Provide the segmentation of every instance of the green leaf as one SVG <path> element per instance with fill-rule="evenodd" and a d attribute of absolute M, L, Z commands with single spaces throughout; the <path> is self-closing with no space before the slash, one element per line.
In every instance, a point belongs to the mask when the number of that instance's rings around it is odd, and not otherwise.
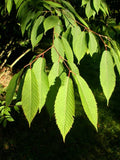
<path fill-rule="evenodd" d="M 49 82 L 49 86 L 54 85 L 54 84 L 56 77 L 61 76 L 63 72 L 64 68 L 61 62 L 56 61 L 53 65 L 49 73 L 48 78 Z"/>
<path fill-rule="evenodd" d="M 115 64 L 119 73 L 120 76 L 120 58 L 119 57 L 113 48 L 111 48 L 110 52 L 111 52 L 113 59 L 114 57 Z"/>
<path fill-rule="evenodd" d="M 68 2 L 64 0 L 61 0 L 62 2 L 69 10 L 70 11 L 73 13 L 82 24 L 89 28 L 88 24 L 84 21 L 84 19 L 80 17 L 78 13 L 77 13 L 72 5 Z"/>
<path fill-rule="evenodd" d="M 91 6 L 91 2 L 89 1 L 86 6 L 85 11 L 86 15 L 88 19 L 93 15 L 95 14 L 95 12 L 92 8 Z"/>
<path fill-rule="evenodd" d="M 93 33 L 89 32 L 89 41 L 88 45 L 90 54 L 92 56 L 96 51 L 97 53 L 97 48 L 98 46 L 97 41 Z"/>
<path fill-rule="evenodd" d="M 9 14 L 10 14 L 10 13 L 12 9 L 13 4 L 13 0 L 6 0 L 7 5 L 6 3 L 7 6 L 7 10 Z"/>
<path fill-rule="evenodd" d="M 48 94 L 47 93 L 46 104 L 45 105 L 49 114 L 49 115 L 51 119 L 54 115 L 54 107 L 55 101 L 59 88 L 61 84 L 61 81 L 59 77 L 58 76 L 55 80 L 54 84 L 50 87 Z"/>
<path fill-rule="evenodd" d="M 100 8 L 101 0 L 93 0 L 93 4 L 96 11 L 98 14 L 98 12 Z"/>
<path fill-rule="evenodd" d="M 50 16 L 46 18 L 43 24 L 44 26 L 45 32 L 46 32 L 51 29 L 57 25 L 58 25 L 59 21 L 59 17 L 57 16 Z"/>
<path fill-rule="evenodd" d="M 9 106 L 10 105 L 12 100 L 15 93 L 15 92 L 17 85 L 18 80 L 23 70 L 21 70 L 21 71 L 14 75 L 11 80 L 7 88 L 6 93 L 6 106 Z"/>
<path fill-rule="evenodd" d="M 97 110 L 97 106 L 96 101 L 92 92 L 85 80 L 80 76 L 78 74 L 75 76 L 74 77 L 76 81 L 79 93 L 82 103 L 84 110 L 87 116 L 90 121 L 94 126 L 96 129 L 97 130 L 98 115 Z"/>
<path fill-rule="evenodd" d="M 109 13 L 107 5 L 105 2 L 106 1 L 101 1 L 100 10 L 101 8 L 101 10 L 104 14 L 109 15 Z"/>
<path fill-rule="evenodd" d="M 16 9 L 19 8 L 20 4 L 21 5 L 24 0 L 14 0 L 16 7 Z"/>
<path fill-rule="evenodd" d="M 114 66 L 113 62 L 112 57 L 109 51 L 104 51 L 102 55 L 101 61 L 100 64 L 100 80 L 103 91 L 105 96 L 107 100 L 107 104 L 108 106 L 109 100 L 115 87 L 115 83 L 116 79 L 114 70 Z"/>
<path fill-rule="evenodd" d="M 68 62 L 73 74 L 73 75 L 78 74 L 79 74 L 79 69 L 76 65 L 75 63 L 69 62 L 71 63 Z"/>
<path fill-rule="evenodd" d="M 37 82 L 38 86 L 39 98 L 39 112 L 40 112 L 45 103 L 48 91 L 49 91 L 49 84 L 47 75 L 45 71 L 46 63 L 45 58 L 39 58 L 34 64 L 32 69 L 35 75 Z"/>
<path fill-rule="evenodd" d="M 40 16 L 35 22 L 32 29 L 31 35 L 31 39 L 32 47 L 34 48 L 42 38 L 43 37 L 42 26 L 41 28 L 42 24 L 43 20 L 44 20 L 44 16 Z"/>
<path fill-rule="evenodd" d="M 73 53 L 71 47 L 68 42 L 67 39 L 65 39 L 62 35 L 62 40 L 65 51 L 65 56 L 66 54 L 67 59 L 69 62 L 73 62 L 74 60 Z"/>
<path fill-rule="evenodd" d="M 53 62 L 59 61 L 60 60 L 60 61 L 63 61 L 63 59 L 60 58 L 61 55 L 64 58 L 64 47 L 62 42 L 61 39 L 58 38 L 55 38 L 55 40 L 54 40 L 54 47 L 52 47 L 52 49 L 51 49 L 51 56 L 52 56 L 52 60 Z M 61 59 L 61 60 L 60 59 Z"/>
<path fill-rule="evenodd" d="M 25 116 L 28 121 L 30 127 L 32 121 L 36 114 L 38 110 L 39 104 L 39 96 L 38 85 L 34 72 L 33 73 L 32 69 L 28 69 L 26 74 L 23 86 L 22 95 L 22 108 L 24 112 Z"/>
<path fill-rule="evenodd" d="M 58 37 L 63 30 L 63 28 L 62 21 L 60 19 L 58 23 L 54 28 L 55 37 Z"/>
<path fill-rule="evenodd" d="M 22 37 L 24 35 L 26 27 L 34 17 L 35 13 L 30 11 L 26 14 L 26 16 L 21 23 L 21 25 Z"/>
<path fill-rule="evenodd" d="M 82 0 L 82 5 L 80 6 L 82 6 L 86 5 L 89 1 L 90 0 Z"/>
<path fill-rule="evenodd" d="M 69 78 L 71 77 L 66 77 L 66 78 L 63 85 L 62 84 L 58 92 L 55 103 L 55 114 L 56 122 L 61 133 L 63 138 L 63 141 L 65 141 L 65 138 L 67 134 L 70 130 L 74 121 L 75 109 L 75 101 L 74 96 L 73 83 L 71 79 Z"/>
<path fill-rule="evenodd" d="M 49 1 L 44 1 L 44 3 L 46 3 L 50 5 L 50 6 L 54 8 L 54 7 L 57 8 L 62 8 L 64 7 L 60 4 L 55 2 Z"/>
<path fill-rule="evenodd" d="M 63 17 L 65 21 L 66 28 L 68 28 L 70 26 L 76 26 L 76 21 L 74 16 L 69 10 L 65 9 L 64 11 L 63 9 Z"/>
<path fill-rule="evenodd" d="M 87 51 L 87 47 L 86 34 L 83 30 L 83 32 L 81 32 L 78 30 L 74 31 L 77 33 L 73 34 L 73 50 L 78 60 L 78 64 L 80 61 L 84 56 Z"/>

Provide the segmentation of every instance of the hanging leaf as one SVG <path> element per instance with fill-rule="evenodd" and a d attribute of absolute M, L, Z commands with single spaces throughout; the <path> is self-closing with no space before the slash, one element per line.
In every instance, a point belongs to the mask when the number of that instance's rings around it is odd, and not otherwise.
<path fill-rule="evenodd" d="M 57 38 L 63 30 L 63 26 L 61 21 L 60 19 L 58 23 L 54 28 L 55 37 Z"/>
<path fill-rule="evenodd" d="M 71 63 L 68 62 L 71 70 L 72 70 L 73 75 L 76 76 L 74 75 L 79 74 L 79 69 L 76 65 L 75 63 L 69 62 Z"/>
<path fill-rule="evenodd" d="M 109 100 L 115 87 L 115 83 L 116 79 L 114 70 L 114 66 L 113 61 L 111 55 L 109 51 L 104 51 L 102 55 L 101 61 L 100 64 L 100 80 L 103 91 L 105 96 L 107 100 L 107 106 L 109 102 Z"/>
<path fill-rule="evenodd" d="M 11 80 L 7 88 L 6 95 L 6 106 L 8 107 L 11 103 L 12 100 L 15 93 L 15 92 L 17 85 L 18 80 L 23 70 L 21 70 L 21 71 L 14 75 Z"/>
<path fill-rule="evenodd" d="M 96 51 L 97 53 L 97 48 L 98 46 L 97 41 L 93 33 L 89 32 L 89 41 L 88 45 L 90 54 L 92 56 Z"/>
<path fill-rule="evenodd" d="M 51 51 L 52 61 L 55 62 L 61 60 L 59 61 L 63 61 L 64 60 L 60 58 L 61 55 L 64 59 L 64 49 L 63 44 L 61 40 L 62 39 L 56 38 L 55 37 L 54 43 L 54 47 L 52 47 Z"/>
<path fill-rule="evenodd" d="M 7 9 L 7 10 L 10 16 L 10 13 L 12 9 L 13 4 L 13 0 L 4 0 L 6 1 Z"/>
<path fill-rule="evenodd" d="M 64 7 L 60 4 L 55 2 L 49 1 L 44 1 L 44 3 L 46 3 L 50 5 L 50 6 L 54 8 L 54 7 L 57 8 L 62 8 Z"/>
<path fill-rule="evenodd" d="M 16 9 L 18 9 L 20 5 L 21 5 L 24 0 L 14 0 L 16 7 Z"/>
<path fill-rule="evenodd" d="M 89 1 L 86 6 L 85 11 L 86 15 L 88 19 L 95 14 L 95 12 L 92 8 L 91 5 L 91 1 Z"/>
<path fill-rule="evenodd" d="M 43 37 L 43 33 L 42 30 L 43 32 L 42 27 L 42 23 L 44 19 L 44 16 L 40 16 L 35 22 L 32 29 L 31 35 L 31 39 L 32 47 L 34 48 L 42 38 Z"/>
<path fill-rule="evenodd" d="M 65 51 L 65 56 L 66 54 L 67 59 L 69 62 L 73 62 L 74 60 L 73 53 L 71 47 L 68 42 L 67 39 L 65 39 L 62 35 L 62 40 Z"/>
<path fill-rule="evenodd" d="M 33 73 L 32 69 L 28 69 L 26 74 L 23 86 L 22 95 L 22 108 L 24 112 L 25 116 L 28 121 L 30 127 L 32 121 L 36 114 L 38 110 L 39 104 L 39 98 L 38 85 L 34 72 Z"/>
<path fill-rule="evenodd" d="M 30 11 L 26 14 L 26 16 L 21 23 L 21 27 L 22 37 L 24 34 L 27 26 L 30 22 L 35 16 L 35 13 Z"/>
<path fill-rule="evenodd" d="M 60 88 L 57 95 L 55 103 L 55 114 L 56 122 L 61 133 L 63 138 L 63 141 L 65 141 L 65 138 L 67 134 L 70 130 L 74 121 L 74 118 L 73 118 L 75 114 L 75 101 L 74 96 L 73 83 L 71 79 L 69 78 L 71 77 L 66 77 L 66 78 L 63 85 Z"/>
<path fill-rule="evenodd" d="M 39 112 L 40 112 L 45 103 L 48 91 L 49 91 L 49 84 L 47 75 L 45 71 L 45 69 L 46 63 L 45 58 L 39 58 L 34 64 L 32 69 L 35 75 L 37 82 L 38 86 L 39 98 Z"/>
<path fill-rule="evenodd" d="M 49 86 L 54 85 L 54 84 L 56 77 L 61 76 L 62 76 L 62 74 L 64 70 L 64 68 L 61 62 L 56 61 L 53 65 L 49 73 L 48 78 L 49 82 Z"/>
<path fill-rule="evenodd" d="M 100 8 L 101 0 L 93 0 L 93 4 L 96 11 L 98 14 L 98 12 Z"/>
<path fill-rule="evenodd" d="M 115 64 L 119 73 L 120 76 L 120 58 L 119 57 L 113 48 L 111 48 L 110 53 L 111 53 L 113 58 L 114 58 Z"/>
<path fill-rule="evenodd" d="M 59 17 L 57 16 L 50 16 L 46 18 L 43 24 L 44 26 L 45 32 L 46 32 L 51 29 L 57 25 L 58 25 L 59 21 Z"/>
<path fill-rule="evenodd" d="M 90 0 L 82 0 L 82 5 L 80 6 L 82 6 L 86 5 L 89 1 Z"/>
<path fill-rule="evenodd" d="M 70 12 L 73 13 L 82 24 L 89 28 L 88 24 L 84 21 L 84 19 L 80 17 L 78 13 L 77 13 L 72 5 L 68 2 L 64 0 L 61 0 L 62 2 L 65 6 L 65 9 L 67 7 Z"/>
<path fill-rule="evenodd" d="M 83 30 L 83 32 L 79 32 L 78 36 L 77 33 L 76 33 L 77 34 L 73 35 L 73 49 L 76 56 L 78 60 L 78 64 L 80 61 L 84 56 L 87 51 L 87 43 L 86 38 L 86 34 Z M 77 32 L 77 29 L 76 31 Z M 75 36 L 76 35 L 76 38 Z"/>
<path fill-rule="evenodd" d="M 49 115 L 51 119 L 54 115 L 54 107 L 55 101 L 59 88 L 61 84 L 61 81 L 59 77 L 58 76 L 55 80 L 54 84 L 50 87 L 48 94 L 47 93 L 46 104 L 45 105 L 49 114 Z"/>
<path fill-rule="evenodd" d="M 97 110 L 97 106 L 96 101 L 92 92 L 85 80 L 80 76 L 78 74 L 74 76 L 74 77 L 76 81 L 79 93 L 82 103 L 84 110 L 87 116 L 90 121 L 94 126 L 96 129 L 97 131 L 98 116 Z"/>
<path fill-rule="evenodd" d="M 65 9 L 64 11 L 63 9 L 63 17 L 65 21 L 66 28 L 68 28 L 69 26 L 73 26 L 71 27 L 76 26 L 76 21 L 74 16 L 69 10 Z"/>

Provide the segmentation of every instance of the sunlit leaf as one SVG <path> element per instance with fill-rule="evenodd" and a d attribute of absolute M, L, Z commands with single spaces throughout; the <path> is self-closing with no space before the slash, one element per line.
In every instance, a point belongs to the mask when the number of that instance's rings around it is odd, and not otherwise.
<path fill-rule="evenodd" d="M 25 116 L 28 121 L 30 127 L 32 121 L 36 114 L 38 110 L 39 104 L 39 98 L 38 85 L 34 72 L 33 73 L 32 69 L 28 69 L 26 74 L 23 86 L 22 95 L 22 108 L 24 112 Z"/>
<path fill-rule="evenodd" d="M 93 4 L 96 11 L 97 13 L 99 11 L 101 0 L 93 0 Z"/>
<path fill-rule="evenodd" d="M 89 32 L 89 41 L 88 45 L 90 54 L 92 56 L 96 51 L 97 53 L 97 48 L 98 46 L 97 41 L 93 33 Z"/>
<path fill-rule="evenodd" d="M 43 24 L 44 24 L 44 26 L 45 32 L 46 32 L 51 29 L 57 25 L 58 25 L 59 21 L 59 17 L 57 16 L 50 16 L 46 18 Z"/>
<path fill-rule="evenodd" d="M 39 107 L 38 105 L 39 109 L 39 113 L 40 112 L 45 103 L 47 95 L 49 89 L 49 85 L 47 73 L 45 71 L 46 63 L 45 58 L 39 58 L 34 64 L 32 69 L 35 75 L 37 82 L 38 86 L 39 98 Z"/>
<path fill-rule="evenodd" d="M 75 101 L 74 96 L 73 83 L 71 79 L 69 78 L 71 77 L 66 77 L 64 84 L 61 86 L 58 92 L 55 103 L 55 114 L 56 122 L 61 133 L 63 138 L 63 141 L 65 141 L 65 138 L 67 134 L 70 130 L 72 126 L 74 120 L 75 110 Z"/>
<path fill-rule="evenodd" d="M 104 51 L 102 55 L 101 61 L 100 64 L 100 80 L 103 91 L 105 96 L 107 100 L 107 106 L 109 102 L 109 100 L 115 87 L 115 84 L 116 78 L 114 70 L 114 66 L 113 62 L 112 57 L 109 51 Z"/>
<path fill-rule="evenodd" d="M 55 62 L 60 60 L 60 61 L 63 61 L 63 59 L 62 58 L 64 58 L 64 47 L 63 47 L 63 44 L 60 38 L 55 38 L 55 40 L 54 40 L 54 47 L 53 46 L 51 50 L 52 61 Z M 62 56 L 60 57 L 60 56 Z M 63 57 L 61 58 L 61 57 Z"/>
<path fill-rule="evenodd" d="M 62 39 L 62 40 L 65 51 L 65 56 L 66 54 L 67 59 L 69 62 L 73 62 L 74 60 L 73 53 L 70 45 L 67 40 L 67 38 L 66 40 L 63 36 Z"/>
<path fill-rule="evenodd" d="M 41 26 L 44 19 L 44 16 L 40 16 L 35 22 L 32 29 L 31 35 L 31 39 L 32 47 L 34 48 L 42 38 L 43 36 L 43 32 L 41 31 L 43 31 Z"/>
<path fill-rule="evenodd" d="M 76 81 L 79 93 L 82 103 L 84 110 L 87 116 L 90 121 L 94 126 L 96 129 L 97 130 L 98 117 L 97 108 L 97 104 L 93 94 L 91 90 L 86 82 L 82 77 L 77 74 L 77 75 L 74 76 Z"/>

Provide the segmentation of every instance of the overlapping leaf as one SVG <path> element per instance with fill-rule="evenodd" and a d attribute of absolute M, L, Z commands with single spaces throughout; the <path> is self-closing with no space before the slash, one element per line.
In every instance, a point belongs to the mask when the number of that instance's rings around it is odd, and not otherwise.
<path fill-rule="evenodd" d="M 79 27 L 78 26 L 76 27 L 73 29 L 72 28 L 73 42 L 73 49 L 74 53 L 76 56 L 78 60 L 79 63 L 80 61 L 84 56 L 87 51 L 87 47 L 86 34 L 85 32 L 81 32 Z"/>
<path fill-rule="evenodd" d="M 89 32 L 89 41 L 88 45 L 90 54 L 92 56 L 96 51 L 97 53 L 97 48 L 98 46 L 97 41 L 93 33 Z"/>
<path fill-rule="evenodd" d="M 35 75 L 37 81 L 38 87 L 39 99 L 39 103 L 38 108 L 39 106 L 39 112 L 40 112 L 45 103 L 47 94 L 49 89 L 49 84 L 47 75 L 45 71 L 46 62 L 44 58 L 39 58 L 34 64 L 32 69 Z"/>
<path fill-rule="evenodd" d="M 44 19 L 44 16 L 40 16 L 35 22 L 32 29 L 31 35 L 31 39 L 32 47 L 34 48 L 42 38 L 43 36 L 43 34 L 42 30 L 43 32 L 41 25 Z"/>
<path fill-rule="evenodd" d="M 101 0 L 93 0 L 93 4 L 96 11 L 98 13 L 100 6 Z"/>
<path fill-rule="evenodd" d="M 107 106 L 109 102 L 109 100 L 110 98 L 115 86 L 116 76 L 115 78 L 114 66 L 113 62 L 112 57 L 109 51 L 104 51 L 102 55 L 100 66 L 100 80 L 103 91 L 105 96 L 107 100 Z"/>
<path fill-rule="evenodd" d="M 21 71 L 14 75 L 11 80 L 7 88 L 6 95 L 6 106 L 9 106 L 10 105 L 12 100 L 15 93 L 15 92 L 17 85 L 18 80 L 23 70 L 21 70 Z"/>
<path fill-rule="evenodd" d="M 74 77 L 76 81 L 78 88 L 79 93 L 82 103 L 84 110 L 87 116 L 90 121 L 94 126 L 96 129 L 97 131 L 98 116 L 97 110 L 97 106 L 96 101 L 92 92 L 85 80 L 80 76 L 79 76 L 77 73 Z"/>
<path fill-rule="evenodd" d="M 64 70 L 64 68 L 61 62 L 56 61 L 53 65 L 49 73 L 48 78 L 49 82 L 49 86 L 54 85 L 54 84 L 56 77 L 60 76 L 61 77 Z"/>
<path fill-rule="evenodd" d="M 74 60 L 73 53 L 71 47 L 68 42 L 67 39 L 66 40 L 63 36 L 62 38 L 63 46 L 64 46 L 65 52 L 67 59 L 69 62 L 73 62 Z"/>
<path fill-rule="evenodd" d="M 58 16 L 50 16 L 46 18 L 44 22 L 44 26 L 45 32 L 46 32 L 51 29 L 57 25 L 58 25 L 59 21 L 59 20 Z"/>
<path fill-rule="evenodd" d="M 66 78 L 63 85 L 60 88 L 57 95 L 55 103 L 55 114 L 56 122 L 61 133 L 63 138 L 63 141 L 65 141 L 65 138 L 67 134 L 70 130 L 72 126 L 74 120 L 73 116 L 74 118 L 75 112 L 75 101 L 74 96 L 73 83 L 71 79 L 69 78 L 71 77 L 66 77 Z"/>
<path fill-rule="evenodd" d="M 23 86 L 22 95 L 22 106 L 25 116 L 28 121 L 30 127 L 32 121 L 36 114 L 38 110 L 39 104 L 39 98 L 38 85 L 34 72 L 33 73 L 32 69 L 28 69 L 26 74 Z"/>
<path fill-rule="evenodd" d="M 63 44 L 60 38 L 55 38 L 54 43 L 54 47 L 52 47 L 51 51 L 52 61 L 55 62 L 59 60 L 63 61 L 60 57 L 60 56 L 64 58 L 64 49 Z"/>

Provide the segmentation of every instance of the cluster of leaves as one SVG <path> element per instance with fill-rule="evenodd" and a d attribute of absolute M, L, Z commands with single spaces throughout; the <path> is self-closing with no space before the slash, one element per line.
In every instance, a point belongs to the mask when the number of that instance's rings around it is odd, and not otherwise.
<path fill-rule="evenodd" d="M 116 78 L 114 69 L 115 65 L 120 75 L 120 51 L 117 46 L 116 42 L 106 36 L 104 36 L 91 30 L 88 25 L 78 14 L 75 10 L 70 3 L 64 0 L 60 0 L 56 2 L 44 0 L 45 1 L 39 0 L 35 1 L 31 0 L 14 0 L 17 11 L 17 15 L 21 28 L 22 36 L 27 31 L 29 37 L 32 45 L 33 50 L 43 38 L 47 32 L 52 30 L 52 45 L 42 53 L 38 55 L 26 66 L 18 73 L 14 75 L 7 89 L 6 98 L 6 105 L 7 107 L 11 104 L 14 94 L 16 91 L 16 87 L 18 87 L 17 94 L 17 101 L 22 101 L 22 108 L 30 126 L 33 119 L 39 110 L 39 114 L 44 105 L 46 106 L 48 111 L 52 117 L 55 113 L 56 122 L 61 133 L 64 141 L 67 134 L 70 130 L 72 126 L 74 121 L 75 111 L 75 98 L 74 89 L 77 85 L 78 92 L 85 112 L 88 118 L 97 130 L 98 117 L 97 108 L 97 104 L 94 96 L 85 79 L 80 75 L 78 65 L 87 53 L 92 57 L 94 53 L 99 53 L 99 45 L 101 41 L 105 48 L 105 49 L 101 55 L 102 55 L 100 66 L 100 79 L 101 85 L 103 89 L 104 94 L 107 100 L 107 105 L 109 104 L 109 100 L 115 87 Z M 103 14 L 108 14 L 107 6 L 103 0 L 83 0 L 81 4 L 85 6 L 86 15 L 88 19 L 98 13 L 99 10 L 102 10 Z M 46 68 L 46 60 L 44 56 L 48 51 L 52 51 L 49 53 L 51 56 L 52 64 L 48 74 L 47 75 Z M 6 0 L 6 4 L 9 15 L 10 14 L 12 7 L 13 0 Z M 28 70 L 26 68 L 29 66 Z"/>

